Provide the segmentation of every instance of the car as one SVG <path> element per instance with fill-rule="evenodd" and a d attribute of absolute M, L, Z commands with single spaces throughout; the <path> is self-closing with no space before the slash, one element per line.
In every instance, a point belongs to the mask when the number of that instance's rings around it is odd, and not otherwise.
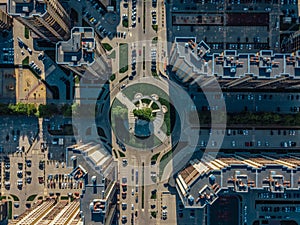
<path fill-rule="evenodd" d="M 217 142 L 213 140 L 211 142 L 211 146 L 214 147 L 217 145 Z"/>
<path fill-rule="evenodd" d="M 227 135 L 230 136 L 231 134 L 231 129 L 227 129 Z"/>
<path fill-rule="evenodd" d="M 45 166 L 45 162 L 44 161 L 40 161 L 39 164 L 39 169 L 42 170 L 43 170 Z"/>
<path fill-rule="evenodd" d="M 5 162 L 5 169 L 10 169 L 10 163 L 9 162 Z"/>
<path fill-rule="evenodd" d="M 132 210 L 134 210 L 134 204 L 132 204 L 131 207 Z"/>
<path fill-rule="evenodd" d="M 31 160 L 26 160 L 26 165 L 27 167 L 31 167 L 32 163 Z"/>
<path fill-rule="evenodd" d="M 100 29 L 104 30 L 102 28 L 104 27 L 100 24 L 97 28 L 100 32 L 102 30 Z"/>
<path fill-rule="evenodd" d="M 4 178 L 7 182 L 10 178 L 10 172 L 9 171 L 5 171 L 4 176 Z"/>
<path fill-rule="evenodd" d="M 261 147 L 262 144 L 261 141 L 257 141 L 257 146 L 260 147 Z"/>
<path fill-rule="evenodd" d="M 122 216 L 122 223 L 127 223 L 127 217 L 126 216 Z"/>
<path fill-rule="evenodd" d="M 32 177 L 27 177 L 26 179 L 26 183 L 30 184 L 32 180 Z"/>
<path fill-rule="evenodd" d="M 281 147 L 287 148 L 288 147 L 288 143 L 286 142 L 281 142 L 280 146 L 281 144 Z"/>
<path fill-rule="evenodd" d="M 235 147 L 236 145 L 236 141 L 234 139 L 231 144 L 232 144 L 232 147 Z"/>
<path fill-rule="evenodd" d="M 135 65 L 136 67 L 136 64 L 132 64 L 131 66 L 133 71 L 134 70 L 136 69 Z"/>
<path fill-rule="evenodd" d="M 205 147 L 206 146 L 206 142 L 202 140 L 200 143 L 200 147 Z"/>
<path fill-rule="evenodd" d="M 21 170 L 23 169 L 23 163 L 18 163 L 18 169 Z"/>
<path fill-rule="evenodd" d="M 122 210 L 126 210 L 127 208 L 127 203 L 122 203 Z"/>
<path fill-rule="evenodd" d="M 27 48 L 27 51 L 31 54 L 32 54 L 32 50 L 29 48 Z"/>
<path fill-rule="evenodd" d="M 289 135 L 295 136 L 296 135 L 296 131 L 294 130 L 289 130 Z"/>

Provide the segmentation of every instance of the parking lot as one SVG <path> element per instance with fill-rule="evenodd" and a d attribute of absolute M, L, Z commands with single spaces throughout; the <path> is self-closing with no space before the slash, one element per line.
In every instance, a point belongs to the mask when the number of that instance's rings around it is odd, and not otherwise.
<path fill-rule="evenodd" d="M 94 27 L 95 31 L 99 34 L 101 38 L 103 38 L 107 37 L 111 39 L 116 36 L 117 29 L 116 31 L 117 26 L 120 22 L 120 16 L 115 12 L 109 12 L 102 4 L 95 0 L 89 0 L 87 1 L 82 1 L 82 16 L 83 20 L 91 26 Z"/>

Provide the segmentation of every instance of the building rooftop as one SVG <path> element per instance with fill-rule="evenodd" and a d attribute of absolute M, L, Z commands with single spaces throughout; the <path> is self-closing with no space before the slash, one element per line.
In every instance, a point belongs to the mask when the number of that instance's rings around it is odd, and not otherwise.
<path fill-rule="evenodd" d="M 70 202 L 62 200 L 63 201 L 56 201 L 53 199 L 47 199 L 47 200 L 34 205 L 34 206 L 23 214 L 19 216 L 16 220 L 11 221 L 9 224 L 30 224 L 34 223 L 41 224 L 64 224 L 66 220 L 73 224 L 77 224 L 80 222 L 79 213 L 79 202 L 76 198 L 74 201 Z"/>
<path fill-rule="evenodd" d="M 95 40 L 93 28 L 87 27 L 74 27 L 71 31 L 71 38 L 67 41 L 62 41 L 57 43 L 56 48 L 56 61 L 58 64 L 62 64 L 70 66 L 75 66 L 88 65 L 93 64 L 94 60 Z"/>
<path fill-rule="evenodd" d="M 239 193 L 246 193 L 251 189 L 265 190 L 277 193 L 281 193 L 287 190 L 299 190 L 300 186 L 300 158 L 300 154 L 289 154 L 285 155 L 281 154 L 254 154 L 246 153 L 230 154 L 220 153 L 216 158 L 212 155 L 208 153 L 200 159 L 194 159 L 190 161 L 186 167 L 179 172 L 176 178 L 176 186 L 182 201 L 186 207 L 196 207 L 203 208 L 208 204 L 212 204 L 218 197 L 220 191 L 228 190 Z"/>
<path fill-rule="evenodd" d="M 44 0 L 8 0 L 8 13 L 12 15 L 18 15 L 24 17 L 42 16 L 46 11 L 46 4 Z"/>
<path fill-rule="evenodd" d="M 216 53 L 210 54 L 210 47 L 203 41 L 201 41 L 197 44 L 194 37 L 190 38 L 186 37 L 175 38 L 175 43 L 170 61 L 177 70 L 177 76 L 183 80 L 184 82 L 192 78 L 196 79 L 202 75 L 205 76 L 215 76 L 223 78 L 239 78 L 247 76 L 256 77 L 259 79 L 279 79 L 288 77 L 295 78 L 300 78 L 300 51 L 285 54 L 279 53 L 274 54 L 272 50 L 262 50 L 256 53 L 239 53 L 235 50 L 226 50 L 221 53 Z"/>
<path fill-rule="evenodd" d="M 73 167 L 72 175 L 77 177 L 85 180 L 84 190 L 80 199 L 80 209 L 84 218 L 85 224 L 93 225 L 94 224 L 105 224 L 105 221 L 111 219 L 111 208 L 109 206 L 115 197 L 115 189 L 117 177 L 116 170 L 117 165 L 113 161 L 111 156 L 98 143 L 91 142 L 89 143 L 81 143 L 67 147 L 66 154 L 67 159 L 66 164 L 69 167 Z"/>

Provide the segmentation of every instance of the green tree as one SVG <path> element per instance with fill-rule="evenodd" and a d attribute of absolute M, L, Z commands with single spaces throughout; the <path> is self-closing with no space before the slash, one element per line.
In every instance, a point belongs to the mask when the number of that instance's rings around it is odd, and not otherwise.
<path fill-rule="evenodd" d="M 16 103 L 18 104 L 13 105 L 15 104 L 10 104 L 8 105 L 9 111 L 10 109 L 13 113 L 17 114 L 26 115 L 30 116 L 28 115 L 34 115 L 37 111 L 37 109 L 34 104 L 30 103 L 26 104 L 28 103 Z"/>
<path fill-rule="evenodd" d="M 144 108 L 140 109 L 135 109 L 133 110 L 133 114 L 140 119 L 146 120 L 149 121 L 153 119 L 152 110 L 151 108 Z"/>
<path fill-rule="evenodd" d="M 72 106 L 68 104 L 64 104 L 61 108 L 61 113 L 62 113 L 64 117 L 71 117 L 72 115 Z"/>
<path fill-rule="evenodd" d="M 40 104 L 38 108 L 39 116 L 40 117 L 50 117 L 58 113 L 58 109 L 57 105 L 53 104 L 45 104 L 47 105 Z"/>
<path fill-rule="evenodd" d="M 112 115 L 116 116 L 117 117 L 124 118 L 122 119 L 126 118 L 128 112 L 127 108 L 120 106 L 115 106 L 117 107 L 113 107 L 112 110 Z"/>

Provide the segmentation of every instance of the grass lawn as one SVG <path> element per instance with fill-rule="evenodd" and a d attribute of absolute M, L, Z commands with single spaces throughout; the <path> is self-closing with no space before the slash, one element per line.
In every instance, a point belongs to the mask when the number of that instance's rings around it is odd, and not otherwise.
<path fill-rule="evenodd" d="M 122 22 L 123 27 L 128 28 L 128 19 L 123 19 Z"/>
<path fill-rule="evenodd" d="M 160 152 L 152 156 L 151 161 L 157 161 L 157 159 L 160 154 Z"/>
<path fill-rule="evenodd" d="M 79 84 L 80 82 L 80 78 L 77 74 L 74 79 L 75 84 Z"/>
<path fill-rule="evenodd" d="M 68 200 L 70 198 L 67 196 L 61 196 L 61 200 Z"/>
<path fill-rule="evenodd" d="M 23 59 L 22 64 L 24 66 L 30 65 L 29 64 L 29 56 L 27 56 L 27 57 Z"/>
<path fill-rule="evenodd" d="M 12 219 L 12 202 L 11 201 L 7 202 L 9 203 L 9 208 L 8 219 Z"/>
<path fill-rule="evenodd" d="M 113 59 L 117 58 L 116 57 L 116 53 L 114 49 L 111 53 L 111 54 L 108 55 L 108 58 Z"/>
<path fill-rule="evenodd" d="M 153 30 L 157 32 L 158 28 L 158 25 L 152 25 Z"/>
<path fill-rule="evenodd" d="M 126 72 L 128 69 L 128 44 L 126 43 L 120 43 L 119 46 L 119 68 L 120 68 L 119 72 L 122 73 Z"/>
<path fill-rule="evenodd" d="M 157 195 L 156 192 L 152 194 L 151 195 L 151 199 L 157 199 Z"/>
<path fill-rule="evenodd" d="M 159 77 L 156 71 L 151 71 L 153 77 L 158 78 Z"/>
<path fill-rule="evenodd" d="M 159 102 L 163 105 L 164 105 L 168 108 L 168 112 L 164 115 L 164 122 L 165 126 L 162 127 L 162 130 L 169 136 L 172 130 L 171 117 L 175 120 L 176 116 L 174 107 L 170 104 L 169 100 L 169 96 L 161 89 L 153 85 L 149 84 L 136 84 L 131 86 L 130 86 L 123 90 L 123 92 L 130 100 L 134 99 L 134 95 L 139 92 L 145 95 L 157 94 L 159 97 Z"/>
<path fill-rule="evenodd" d="M 11 194 L 12 197 L 14 201 L 19 201 L 19 198 L 16 196 Z"/>
<path fill-rule="evenodd" d="M 114 81 L 116 77 L 115 74 L 112 74 L 110 77 L 110 81 Z"/>
<path fill-rule="evenodd" d="M 25 26 L 24 33 L 24 37 L 27 39 L 29 39 L 29 28 Z"/>
<path fill-rule="evenodd" d="M 157 212 L 155 211 L 151 211 L 151 216 L 154 218 L 156 218 L 157 214 Z"/>
<path fill-rule="evenodd" d="M 121 151 L 119 149 L 119 154 L 121 158 L 126 156 L 125 155 L 122 151 Z"/>
<path fill-rule="evenodd" d="M 157 44 L 158 40 L 158 37 L 154 37 L 152 40 L 152 44 Z"/>
<path fill-rule="evenodd" d="M 35 199 L 37 195 L 32 195 L 28 197 L 27 200 L 28 201 L 33 201 Z"/>
<path fill-rule="evenodd" d="M 174 149 L 177 147 L 175 145 L 174 148 L 169 151 L 164 155 L 162 157 L 159 164 L 159 178 L 161 179 L 163 172 L 165 167 L 172 158 L 173 150 Z"/>
<path fill-rule="evenodd" d="M 112 50 L 112 46 L 110 44 L 106 43 L 102 43 L 103 46 L 105 50 L 109 51 Z"/>

